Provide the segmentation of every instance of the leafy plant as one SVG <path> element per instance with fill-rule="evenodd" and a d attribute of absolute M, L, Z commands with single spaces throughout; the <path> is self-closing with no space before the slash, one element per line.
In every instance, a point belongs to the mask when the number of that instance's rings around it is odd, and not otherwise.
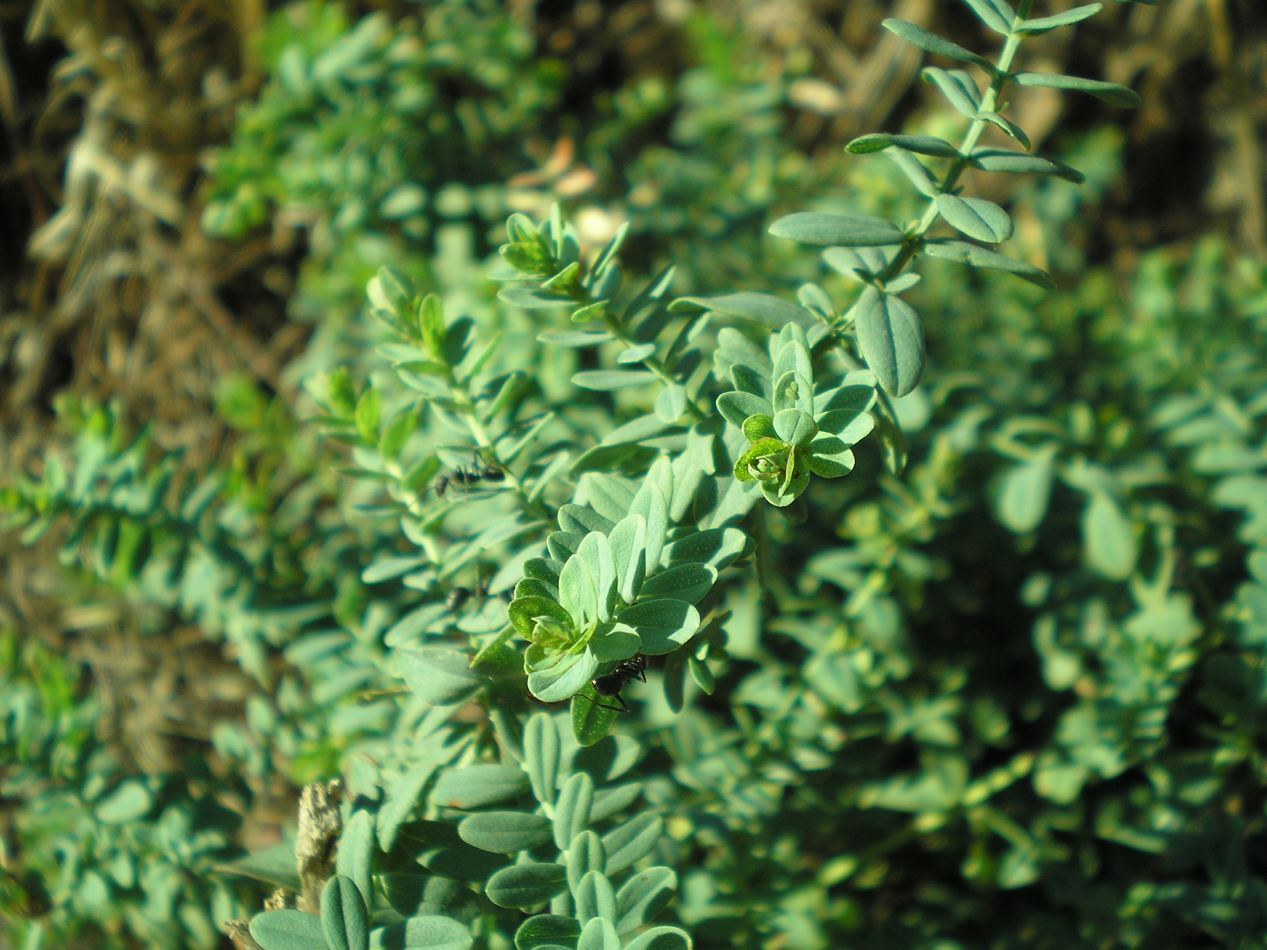
<path fill-rule="evenodd" d="M 364 801 L 353 810 L 339 842 L 337 873 L 324 885 L 319 916 L 288 908 L 265 912 L 252 919 L 249 933 L 264 950 L 350 946 L 468 947 L 479 939 L 514 930 L 515 947 L 573 944 L 580 946 L 689 947 L 689 940 L 682 929 L 666 925 L 646 927 L 667 902 L 677 884 L 670 868 L 654 865 L 635 872 L 633 867 L 655 851 L 663 833 L 663 818 L 647 810 L 614 822 L 636 802 L 644 786 L 639 780 L 612 784 L 628 774 L 638 759 L 637 743 L 610 737 L 585 750 L 575 745 L 561 717 L 537 713 L 528 718 L 514 744 L 503 747 L 514 756 L 501 764 L 472 761 L 472 734 L 463 738 L 443 730 L 432 734 L 433 748 L 406 777 L 409 793 L 401 799 L 390 786 L 386 799 Z M 437 820 L 407 821 L 416 799 L 424 795 L 437 810 Z M 548 906 L 549 912 L 523 917 L 515 912 Z M 459 882 L 480 882 L 482 893 L 473 893 Z"/>
<path fill-rule="evenodd" d="M 773 233 L 825 248 L 821 280 L 784 299 L 789 273 L 758 260 L 752 278 L 772 290 L 700 295 L 673 298 L 674 268 L 639 274 L 622 229 L 592 243 L 558 206 L 542 220 L 512 214 L 496 270 L 499 296 L 434 294 L 392 267 L 368 282 L 377 360 L 308 380 L 323 431 L 348 448 L 336 535 L 293 559 L 320 566 L 322 617 L 282 653 L 320 697 L 221 745 L 251 760 L 248 738 L 344 767 L 338 854 L 316 877 L 288 843 L 232 866 L 299 894 L 294 907 L 272 905 L 245 928 L 261 947 L 478 946 L 652 947 L 703 946 L 1254 944 L 1267 918 L 1261 859 L 1264 568 L 1261 491 L 1265 379 L 1248 343 L 1263 337 L 1264 272 L 1217 244 L 1144 253 L 1130 281 L 1078 258 L 1095 217 L 1086 211 L 1112 183 L 1115 139 L 1095 131 L 1070 144 L 1087 179 L 1076 204 L 1072 166 L 1031 155 L 1003 100 L 1030 85 L 1087 91 L 1124 106 L 1133 94 L 1102 82 L 1024 72 L 1023 40 L 1097 14 L 1099 3 L 1043 18 L 996 0 L 967 0 L 968 9 L 1003 42 L 993 61 L 910 24 L 888 22 L 897 36 L 985 75 L 930 67 L 924 74 L 966 127 L 963 135 L 872 134 L 853 141 L 851 152 L 886 152 L 921 203 L 912 221 L 891 222 L 890 192 L 855 189 L 849 215 L 834 205 L 777 219 Z M 1009 211 L 962 189 L 967 172 L 1037 172 Z M 1013 215 L 1029 207 L 1052 254 L 1031 237 L 1004 255 Z M 36 524 L 41 493 L 26 485 L 12 503 Z M 57 502 L 72 520 L 98 496 Z M 139 460 L 111 490 L 146 482 Z M 312 733 L 290 728 L 299 709 L 312 712 Z M 1040 260 L 1070 287 L 1044 296 L 1049 281 Z M 997 129 L 1023 149 L 985 144 Z M 167 526 L 169 508 L 143 508 Z"/>
<path fill-rule="evenodd" d="M 385 258 L 426 267 L 427 256 L 408 252 L 407 245 L 436 241 L 438 231 L 478 216 L 487 220 L 505 212 L 502 184 L 514 168 L 509 162 L 518 133 L 558 105 L 560 70 L 554 61 L 534 57 L 532 38 L 498 2 L 433 3 L 415 19 L 395 23 L 382 11 L 354 21 L 341 3 L 294 4 L 275 15 L 260 42 L 269 79 L 258 100 L 240 115 L 231 144 L 216 155 L 203 222 L 210 234 L 238 238 L 278 217 L 306 227 L 311 247 L 299 310 L 312 318 L 353 307 L 365 280 Z"/>
<path fill-rule="evenodd" d="M 6 630 L 0 637 L 0 797 L 5 834 L 0 889 L 6 911 L 5 935 L 25 931 L 30 946 L 43 940 L 69 946 L 74 939 L 116 943 L 129 934 L 156 945 L 213 944 L 218 920 L 247 906 L 247 893 L 239 884 L 214 877 L 212 867 L 237 853 L 231 840 L 237 817 L 200 790 L 214 779 L 205 769 L 190 768 L 186 776 L 163 779 L 136 773 L 94 731 L 99 705 L 79 698 L 80 667 Z M 220 788 L 231 795 L 230 782 Z"/>
<path fill-rule="evenodd" d="M 760 517 L 751 486 L 777 507 L 788 507 L 809 489 L 811 474 L 834 479 L 854 467 L 851 446 L 871 431 L 880 404 L 891 459 L 900 457 L 898 410 L 875 386 L 899 398 L 912 392 L 923 371 L 923 339 L 913 310 L 895 295 L 917 283 L 900 272 L 928 247 L 955 250 L 941 255 L 1037 278 L 1040 272 L 971 245 L 925 237 L 939 218 L 973 238 L 997 243 L 1008 236 L 1003 210 L 957 195 L 957 178 L 970 161 L 991 162 L 974 149 L 986 123 L 1016 130 L 994 109 L 1008 80 L 1019 39 L 1031 30 L 1026 9 L 1011 19 L 999 65 L 972 58 L 993 77 L 990 92 L 973 98 L 970 129 L 939 185 L 929 185 L 930 212 L 906 230 L 878 219 L 811 214 L 780 219 L 773 232 L 832 247 L 828 257 L 866 285 L 842 320 L 823 289 L 807 285 L 797 306 L 753 292 L 667 303 L 670 269 L 624 296 L 618 258 L 623 230 L 589 259 L 558 208 L 541 223 L 516 214 L 508 221 L 502 300 L 534 312 L 567 312 L 587 329 L 539 333 L 539 345 L 614 354 L 616 368 L 576 370 L 571 382 L 628 408 L 621 425 L 572 461 L 556 440 L 534 456 L 530 448 L 554 428 L 581 427 L 581 414 L 526 385 L 498 352 L 496 337 L 478 345 L 472 319 L 447 320 L 436 297 L 418 295 L 402 275 L 385 269 L 370 285 L 371 312 L 390 332 L 380 351 L 393 365 L 397 381 L 376 380 L 360 391 L 339 374 L 314 388 L 332 432 L 357 447 L 353 457 L 362 476 L 385 487 L 391 512 L 421 556 L 393 556 L 366 572 L 373 581 L 406 572 L 431 597 L 391 633 L 399 671 L 417 697 L 442 709 L 475 699 L 495 726 L 503 753 L 514 755 L 516 692 L 524 687 L 540 702 L 572 701 L 572 727 L 581 748 L 602 742 L 616 717 L 596 691 L 595 682 L 632 658 L 665 656 L 665 693 L 671 708 L 683 709 L 686 671 L 708 693 L 716 682 L 708 658 L 726 642 L 724 598 L 723 571 L 763 542 L 735 526 Z M 555 782 L 536 778 L 533 788 L 545 815 L 468 816 L 458 824 L 458 837 L 478 846 L 501 840 L 517 851 L 553 840 L 568 853 L 550 868 L 532 860 L 477 877 L 492 904 L 544 905 L 586 851 L 550 812 Z M 505 627 L 485 610 L 469 629 L 475 656 L 439 646 L 409 647 L 439 618 L 439 578 L 493 550 L 503 566 L 485 587 L 492 594 L 515 585 Z M 871 800 L 919 812 L 951 809 L 997 785 L 972 786 L 946 760 L 920 787 L 894 780 L 876 786 Z M 701 349 L 716 320 L 770 326 L 769 355 L 733 326 L 718 329 L 716 366 L 710 372 Z M 458 446 L 432 448 L 414 436 L 426 413 L 470 440 L 470 468 Z M 550 939 L 606 942 L 608 922 L 589 910 Z M 370 882 L 366 876 L 346 901 L 343 884 L 332 885 L 360 935 L 368 926 Z M 936 713 L 909 711 L 911 728 L 928 740 L 955 735 L 954 727 L 933 725 L 954 706 Z M 910 25 L 890 24 L 894 31 L 935 52 L 959 51 Z M 569 780 L 560 802 L 588 801 L 587 782 Z M 530 918 L 516 938 L 530 946 L 547 919 Z M 367 845 L 354 836 L 352 865 L 365 875 Z M 329 913 L 322 924 L 327 942 L 349 925 Z M 570 889 L 578 907 L 597 880 L 585 876 Z M 281 921 L 312 930 L 312 920 L 264 916 L 254 930 Z M 483 502 L 489 513 L 473 526 L 460 510 Z M 414 774 L 403 801 L 417 801 L 427 783 Z M 523 756 L 530 777 L 540 766 L 525 740 Z M 841 345 L 839 370 L 826 370 L 827 355 Z M 528 643 L 521 662 L 511 643 L 516 633 Z M 679 762 L 685 775 L 701 768 L 705 760 Z M 854 341 L 871 372 L 857 370 Z M 455 495 L 452 485 L 480 486 L 489 487 Z M 966 209 L 994 230 L 970 225 Z M 753 802 L 751 814 L 767 814 L 770 805 Z M 728 429 L 706 408 L 715 402 Z"/>
<path fill-rule="evenodd" d="M 926 67 L 922 74 L 969 123 L 958 146 L 936 136 L 874 133 L 853 140 L 846 149 L 853 154 L 886 153 L 928 203 L 918 221 L 902 227 L 881 218 L 805 212 L 781 218 L 772 225 L 770 233 L 830 249 L 823 254 L 828 263 L 864 286 L 837 328 L 854 334 L 861 355 L 886 392 L 899 397 L 912 391 L 922 377 L 925 359 L 923 333 L 916 311 L 898 296 L 918 283 L 918 275 L 905 271 L 922 254 L 979 268 L 1000 270 L 1047 287 L 1051 280 L 1038 268 L 981 245 L 998 245 L 1013 235 L 1013 221 L 1003 208 L 985 199 L 963 196 L 960 178 L 968 167 L 990 172 L 1055 175 L 1078 183 L 1082 175 L 1064 164 L 1028 154 L 1031 144 L 1025 132 L 1001 112 L 1008 84 L 1066 89 L 1088 93 L 1120 106 L 1138 105 L 1138 97 L 1127 88 L 1096 80 L 1015 70 L 1016 56 L 1025 38 L 1077 23 L 1097 13 L 1103 5 L 1093 3 L 1055 16 L 1030 19 L 1031 2 L 1021 2 L 1017 10 L 1001 0 L 982 0 L 966 3 L 986 27 L 1005 38 L 997 61 L 992 61 L 912 23 L 891 18 L 883 24 L 888 30 L 924 51 L 974 66 L 989 82 L 983 90 L 968 71 Z M 1023 151 L 978 147 L 984 131 L 993 125 L 1019 144 Z M 940 223 L 967 239 L 936 236 L 932 229 Z M 938 175 L 925 165 L 926 158 L 941 163 Z"/>

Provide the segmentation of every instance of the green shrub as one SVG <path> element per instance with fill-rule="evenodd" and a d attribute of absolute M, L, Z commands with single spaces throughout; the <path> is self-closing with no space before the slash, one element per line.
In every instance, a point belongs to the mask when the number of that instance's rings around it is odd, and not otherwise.
<path fill-rule="evenodd" d="M 418 19 L 395 23 L 379 12 L 352 23 L 340 4 L 294 4 L 274 16 L 262 40 L 263 65 L 270 77 L 258 100 L 241 114 L 231 144 L 216 155 L 203 221 L 210 234 L 236 238 L 273 221 L 305 227 L 310 245 L 298 314 L 333 319 L 354 308 L 365 281 L 384 261 L 407 261 L 429 278 L 425 250 L 442 224 L 494 219 L 504 213 L 503 182 L 518 168 L 518 138 L 558 106 L 561 66 L 535 57 L 533 39 L 497 2 L 450 0 L 429 6 Z"/>
<path fill-rule="evenodd" d="M 1263 371 L 1265 272 L 1217 242 L 1145 254 L 1129 280 L 1082 260 L 1099 194 L 1113 182 L 1117 139 L 1093 132 L 1070 144 L 1078 168 L 1029 154 L 1026 135 L 999 111 L 1015 85 L 1080 89 L 1125 106 L 1134 95 L 1117 85 L 1023 73 L 1024 38 L 1096 14 L 1099 4 L 1032 21 L 1000 0 L 965 0 L 985 27 L 1004 36 L 998 66 L 907 23 L 885 25 L 920 48 L 987 72 L 986 91 L 961 70 L 925 70 L 966 126 L 959 144 L 917 133 L 863 135 L 848 150 L 890 156 L 896 175 L 860 167 L 854 181 L 874 185 L 846 215 L 836 200 L 774 221 L 772 233 L 824 248 L 818 283 L 798 281 L 807 261 L 755 266 L 751 289 L 702 296 L 707 264 L 687 264 L 689 296 L 674 296 L 674 269 L 642 271 L 622 257 L 627 229 L 588 247 L 558 207 L 543 220 L 511 214 L 495 270 L 500 296 L 425 293 L 441 280 L 384 267 L 368 284 L 377 358 L 306 380 L 321 428 L 347 451 L 342 495 L 292 512 L 321 526 L 289 551 L 297 522 L 257 520 L 272 555 L 249 572 L 252 590 L 308 572 L 309 624 L 257 639 L 298 671 L 245 735 L 224 736 L 221 752 L 248 762 L 253 741 L 272 745 L 259 762 L 306 756 L 313 771 L 339 758 L 344 781 L 337 856 L 309 884 L 289 842 L 234 866 L 301 894 L 300 904 L 256 914 L 248 929 L 263 949 L 324 946 L 661 947 L 697 946 L 1261 946 L 1267 907 L 1261 860 L 1267 582 L 1267 371 Z M 112 523 L 83 492 L 49 508 L 63 482 L 10 494 L 6 506 L 40 528 L 58 511 L 95 532 Z M 1036 225 L 1002 253 L 1013 215 L 962 188 L 968 172 L 1038 172 L 1014 203 Z M 183 508 L 151 490 L 123 515 L 176 524 Z M 162 469 L 131 461 L 102 490 L 140 493 Z M 283 494 L 267 476 L 231 483 L 266 514 Z M 254 448 L 260 460 L 305 444 L 300 428 Z M 720 215 L 721 226 L 764 214 L 763 198 Z M 667 210 L 657 235 L 674 242 L 690 230 Z M 209 519 L 185 532 L 208 546 L 224 529 Z M 990 125 L 1023 148 L 981 144 Z M 216 628 L 191 601 L 164 604 Z M 324 458 L 298 476 L 320 482 Z M 109 576 L 118 555 L 91 564 Z"/>

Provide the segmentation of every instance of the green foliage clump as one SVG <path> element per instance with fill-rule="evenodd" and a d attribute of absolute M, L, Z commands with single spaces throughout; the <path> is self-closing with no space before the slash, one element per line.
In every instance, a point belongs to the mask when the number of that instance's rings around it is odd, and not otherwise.
<path fill-rule="evenodd" d="M 515 946 L 579 945 L 687 948 L 687 934 L 671 925 L 646 926 L 667 903 L 677 880 L 671 868 L 655 864 L 634 872 L 635 865 L 657 852 L 664 820 L 653 812 L 628 813 L 643 793 L 644 782 L 628 779 L 640 756 L 636 741 L 610 737 L 588 748 L 578 747 L 561 717 L 536 713 L 510 733 L 496 732 L 508 759 L 491 763 L 479 755 L 480 729 L 442 726 L 434 715 L 425 734 L 427 749 L 416 749 L 409 770 L 382 785 L 372 772 L 362 772 L 367 784 L 350 789 L 357 795 L 340 838 L 335 873 L 323 887 L 320 918 L 289 908 L 259 914 L 250 922 L 250 933 L 263 948 L 298 946 L 369 946 L 469 947 L 477 943 L 503 943 L 513 932 Z M 425 794 L 435 818 L 410 821 L 419 797 Z M 549 912 L 523 916 L 523 912 L 547 907 Z M 479 882 L 479 892 L 462 885 Z"/>
<path fill-rule="evenodd" d="M 162 778 L 132 773 L 96 734 L 97 702 L 80 696 L 80 668 L 9 631 L 0 634 L 0 813 L 6 831 L 1 847 L 0 896 L 6 915 L 0 938 L 25 936 L 24 946 L 118 945 L 132 939 L 154 946 L 214 946 L 220 920 L 244 907 L 245 890 L 236 882 L 215 875 L 213 867 L 237 854 L 231 838 L 238 819 L 217 802 L 213 789 L 232 790 L 193 761 L 185 776 Z"/>
<path fill-rule="evenodd" d="M 279 512 L 251 510 L 259 499 L 250 482 L 231 466 L 194 476 L 180 470 L 178 453 L 160 454 L 149 431 L 129 437 L 116 409 L 61 401 L 59 421 L 74 437 L 69 466 L 60 453 L 50 453 L 40 479 L 18 482 L 0 494 L 0 510 L 10 528 L 24 527 L 23 540 L 31 544 L 65 518 L 74 523 L 60 544 L 63 562 L 80 565 L 148 607 L 172 611 L 200 625 L 209 635 L 227 639 L 243 668 L 260 680 L 268 679 L 268 654 L 311 621 L 312 604 L 324 595 L 302 569 L 303 521 L 307 514 L 301 504 Z"/>
<path fill-rule="evenodd" d="M 504 182 L 517 167 L 519 135 L 557 107 L 561 74 L 557 64 L 535 57 L 533 39 L 498 2 L 461 0 L 428 5 L 416 18 L 393 23 L 386 14 L 375 12 L 353 23 L 339 4 L 292 5 L 274 16 L 261 44 L 268 80 L 259 97 L 239 118 L 232 142 L 215 157 L 203 225 L 212 234 L 237 239 L 273 220 L 306 227 L 310 244 L 305 280 L 308 310 L 313 316 L 353 305 L 366 278 L 386 260 L 425 266 L 427 255 L 411 248 L 430 247 L 437 229 L 447 223 L 494 219 L 504 212 Z"/>

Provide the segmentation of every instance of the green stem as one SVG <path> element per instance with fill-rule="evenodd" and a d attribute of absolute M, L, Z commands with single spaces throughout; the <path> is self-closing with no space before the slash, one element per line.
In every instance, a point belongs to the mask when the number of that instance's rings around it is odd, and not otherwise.
<path fill-rule="evenodd" d="M 448 381 L 451 394 L 477 444 L 484 451 L 487 461 L 504 472 L 506 483 L 518 494 L 522 509 L 531 516 L 551 520 L 551 514 L 540 502 L 532 500 L 526 487 L 520 479 L 501 462 L 492 440 L 477 414 L 475 404 L 467 385 L 459 382 L 451 367 L 448 372 Z"/>
<path fill-rule="evenodd" d="M 933 197 L 916 227 L 907 236 L 899 252 L 880 276 L 881 284 L 893 280 L 919 252 L 925 235 L 939 217 L 936 201 Z M 1022 38 L 1020 34 L 1012 33 L 1007 37 L 998 61 L 993 79 L 980 101 L 980 113 L 994 112 L 1010 77 L 1011 69 Z M 960 154 L 948 168 L 939 188 L 939 193 L 952 192 L 964 170 L 968 167 L 970 158 L 988 124 L 984 119 L 977 118 L 972 120 L 958 149 Z M 1032 4 L 1032 0 L 1020 0 L 1017 20 L 1027 19 Z"/>
<path fill-rule="evenodd" d="M 653 355 L 639 361 L 667 387 L 681 384 L 672 376 L 659 358 Z M 618 319 L 608 311 L 603 318 L 606 329 L 621 342 L 628 347 L 634 347 L 635 343 Z M 579 279 L 569 294 L 582 307 L 597 302 L 585 287 L 581 285 Z M 688 398 L 686 403 L 688 412 L 697 423 L 706 420 L 708 416 L 694 401 Z"/>
<path fill-rule="evenodd" d="M 665 386 L 680 385 L 671 375 L 658 357 L 651 356 L 641 361 L 645 367 L 653 373 Z M 605 320 L 608 330 L 622 342 L 631 347 L 635 345 L 617 319 L 612 314 L 607 314 Z M 697 422 L 705 420 L 706 416 L 693 400 L 687 399 L 687 410 Z"/>

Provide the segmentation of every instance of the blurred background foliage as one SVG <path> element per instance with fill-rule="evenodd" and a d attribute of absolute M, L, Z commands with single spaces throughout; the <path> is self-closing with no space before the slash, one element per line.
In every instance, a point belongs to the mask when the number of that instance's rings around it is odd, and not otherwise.
<path fill-rule="evenodd" d="M 764 235 L 775 214 L 809 205 L 903 216 L 906 192 L 885 164 L 843 158 L 839 147 L 864 130 L 937 129 L 946 120 L 916 83 L 918 58 L 877 24 L 893 14 L 979 47 L 978 26 L 956 6 L 927 0 L 309 1 L 41 0 L 1 4 L 0 115 L 7 135 L 0 189 L 0 450 L 3 454 L 0 626 L 0 931 L 20 947 L 216 947 L 218 922 L 258 908 L 261 892 L 216 867 L 282 839 L 300 783 L 336 774 L 351 752 L 382 756 L 415 725 L 390 697 L 357 698 L 383 684 L 384 637 L 413 596 L 399 577 L 368 585 L 361 571 L 398 540 L 393 526 L 357 516 L 338 448 L 317 438 L 299 382 L 312 372 L 367 363 L 371 334 L 359 316 L 366 278 L 391 263 L 489 327 L 532 328 L 497 302 L 485 274 L 506 215 L 564 202 L 588 247 L 630 222 L 625 268 L 644 277 L 673 262 L 676 292 L 791 291 L 807 277 L 844 291 L 813 257 Z M 769 526 L 778 570 L 732 581 L 726 653 L 713 694 L 676 716 L 654 701 L 620 727 L 640 737 L 682 885 L 676 912 L 701 946 L 1262 946 L 1267 926 L 1264 729 L 1267 700 L 1267 220 L 1263 192 L 1267 15 L 1251 0 L 1165 0 L 1156 9 L 1116 9 L 1034 45 L 1040 65 L 1132 85 L 1145 102 L 1133 115 L 1032 88 L 1016 104 L 1036 144 L 1087 173 L 1087 187 L 1045 181 L 1005 195 L 979 174 L 975 192 L 1015 207 L 1018 250 L 1057 276 L 1055 294 L 934 264 L 919 291 L 933 356 L 924 386 L 899 404 L 912 459 L 899 479 L 864 452 L 855 477 L 814 490 L 808 527 Z"/>

